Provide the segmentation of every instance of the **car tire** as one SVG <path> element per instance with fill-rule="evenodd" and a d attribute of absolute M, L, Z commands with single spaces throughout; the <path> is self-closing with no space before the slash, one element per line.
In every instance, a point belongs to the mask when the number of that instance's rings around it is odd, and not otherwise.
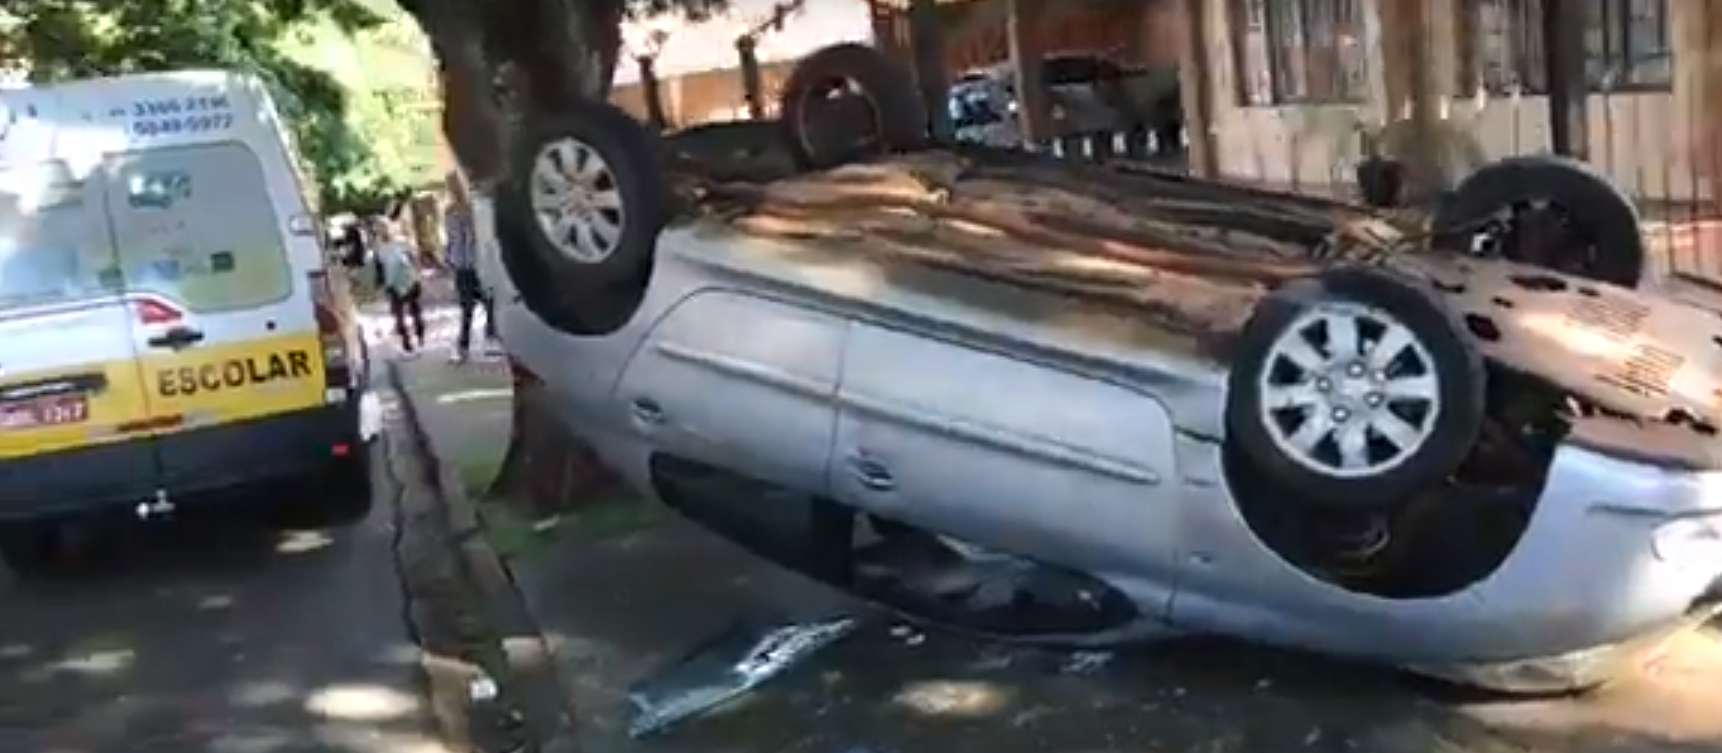
<path fill-rule="evenodd" d="M 602 334 L 621 326 L 637 308 L 650 277 L 658 236 L 670 216 L 672 203 L 658 139 L 625 112 L 605 102 L 574 101 L 550 116 L 533 119 L 525 125 L 510 160 L 511 176 L 499 189 L 496 221 L 503 262 L 523 305 L 551 326 L 575 336 Z"/>
<path fill-rule="evenodd" d="M 1471 451 L 1480 431 L 1485 409 L 1485 373 L 1482 358 L 1460 323 L 1427 290 L 1370 268 L 1340 268 L 1290 283 L 1262 300 L 1241 332 L 1229 376 L 1226 419 L 1229 435 L 1253 467 L 1313 505 L 1363 513 L 1394 507 L 1412 493 L 1450 477 Z M 1345 340 L 1334 340 L 1342 332 L 1350 333 Z"/>
<path fill-rule="evenodd" d="M 1577 235 L 1577 243 L 1557 242 L 1558 248 L 1540 249 L 1510 240 L 1498 240 L 1500 254 L 1510 260 L 1549 267 L 1555 270 L 1626 287 L 1636 287 L 1642 279 L 1647 256 L 1640 216 L 1632 200 L 1592 166 L 1552 154 L 1508 158 L 1487 165 L 1465 178 L 1435 212 L 1432 222 L 1436 246 L 1474 253 L 1480 223 L 1493 226 L 1494 233 L 1512 232 L 1516 224 L 1530 221 L 1532 210 L 1558 224 L 1557 233 Z"/>
<path fill-rule="evenodd" d="M 877 50 L 858 43 L 841 43 L 818 50 L 799 61 L 781 90 L 779 111 L 786 141 L 797 164 L 804 169 L 823 169 L 873 155 L 919 148 L 927 142 L 928 120 L 924 105 L 910 75 Z M 830 106 L 827 97 L 840 84 L 859 97 L 848 102 L 861 107 Z M 866 113 L 861 124 L 853 117 L 863 108 Z"/>

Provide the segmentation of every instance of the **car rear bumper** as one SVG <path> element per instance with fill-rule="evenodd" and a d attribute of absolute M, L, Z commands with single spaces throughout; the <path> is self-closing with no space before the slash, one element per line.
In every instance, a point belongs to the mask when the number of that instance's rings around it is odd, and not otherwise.
<path fill-rule="evenodd" d="M 157 501 L 163 493 L 174 504 L 214 501 L 237 504 L 262 503 L 276 496 L 268 493 L 279 485 L 335 478 L 347 464 L 361 462 L 363 454 L 357 401 L 237 423 L 200 428 L 156 438 L 96 446 L 7 460 L 0 464 L 0 521 L 16 521 L 66 515 L 129 513 L 141 503 Z"/>

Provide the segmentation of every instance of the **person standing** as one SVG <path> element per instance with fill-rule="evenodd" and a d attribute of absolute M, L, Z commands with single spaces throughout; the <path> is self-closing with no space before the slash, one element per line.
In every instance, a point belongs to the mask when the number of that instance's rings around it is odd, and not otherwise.
<path fill-rule="evenodd" d="M 405 354 L 413 356 L 424 343 L 426 331 L 422 309 L 422 288 L 419 269 L 412 250 L 388 220 L 378 224 L 377 240 L 378 244 L 375 253 L 378 281 L 387 296 L 396 331 Z"/>
<path fill-rule="evenodd" d="M 351 222 L 347 223 L 343 231 L 341 243 L 344 249 L 344 264 L 349 268 L 362 268 L 367 259 L 367 249 L 363 231 L 360 227 L 362 220 L 356 217 Z"/>
<path fill-rule="evenodd" d="M 444 216 L 445 235 L 445 260 L 453 275 L 460 315 L 455 347 L 450 360 L 459 364 L 469 360 L 473 320 L 476 308 L 482 307 L 484 315 L 484 335 L 488 349 L 493 350 L 497 336 L 492 299 L 478 272 L 478 247 L 477 228 L 470 194 L 461 175 L 451 172 L 445 180 L 450 202 Z"/>

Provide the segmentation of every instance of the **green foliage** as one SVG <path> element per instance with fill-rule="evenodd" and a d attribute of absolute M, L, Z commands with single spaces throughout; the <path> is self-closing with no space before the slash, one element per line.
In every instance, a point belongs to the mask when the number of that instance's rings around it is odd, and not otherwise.
<path fill-rule="evenodd" d="M 399 153 L 383 154 L 406 137 L 369 130 L 399 128 L 413 120 L 382 109 L 370 80 L 352 77 L 311 53 L 330 46 L 347 50 L 350 57 L 363 58 L 367 45 L 386 49 L 410 45 L 412 27 L 392 4 L 375 0 L 32 0 L 0 10 L 0 28 L 6 29 L 4 56 L 24 61 L 37 82 L 141 72 L 210 67 L 252 72 L 268 83 L 293 130 L 298 150 L 319 187 L 326 207 L 333 209 L 395 191 L 418 179 Z M 421 73 L 415 85 L 429 89 L 428 63 L 422 50 L 408 67 Z M 400 81 L 389 81 L 381 88 L 400 88 Z M 403 43 L 401 24 L 405 23 L 408 39 Z"/>
<path fill-rule="evenodd" d="M 345 128 L 328 130 L 328 134 L 364 140 L 346 144 L 343 154 L 363 156 L 326 175 L 321 183 L 333 206 L 345 209 L 374 207 L 380 199 L 436 180 L 440 142 L 434 71 L 426 43 L 411 20 L 391 5 L 383 5 L 378 11 L 382 22 L 346 35 L 329 19 L 300 27 L 284 45 L 294 59 L 340 81 L 346 95 Z"/>

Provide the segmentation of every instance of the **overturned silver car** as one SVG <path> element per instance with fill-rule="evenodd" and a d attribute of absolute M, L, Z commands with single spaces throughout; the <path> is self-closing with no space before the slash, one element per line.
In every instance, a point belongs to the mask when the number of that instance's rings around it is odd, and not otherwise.
<path fill-rule="evenodd" d="M 1542 256 L 1506 242 L 1499 212 L 1440 226 L 1345 207 L 1201 181 L 1056 163 L 1023 154 L 922 146 L 913 92 L 870 50 L 845 45 L 811 56 L 786 88 L 784 147 L 800 168 L 743 170 L 656 140 L 618 111 L 596 103 L 534 126 L 497 201 L 502 332 L 514 359 L 542 379 L 558 417 L 635 486 L 766 557 L 895 610 L 974 633 L 1060 643 L 1104 643 L 1188 632 L 1215 633 L 1373 660 L 1507 692 L 1546 692 L 1592 688 L 1639 661 L 1671 632 L 1710 616 L 1722 596 L 1722 317 L 1633 289 L 1641 257 L 1623 264 L 1609 245 L 1622 229 L 1581 227 L 1631 206 L 1568 209 L 1576 233 Z M 1577 166 L 1521 159 L 1478 174 L 1490 187 L 1572 185 L 1585 202 L 1618 197 Z M 813 117 L 864 126 L 844 137 L 810 126 Z"/>

